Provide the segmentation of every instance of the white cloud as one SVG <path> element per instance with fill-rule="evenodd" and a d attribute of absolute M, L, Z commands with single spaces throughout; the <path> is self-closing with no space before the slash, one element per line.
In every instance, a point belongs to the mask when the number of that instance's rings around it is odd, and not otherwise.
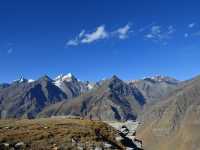
<path fill-rule="evenodd" d="M 146 37 L 147 38 L 151 39 L 154 38 L 154 35 L 150 34 L 147 34 Z"/>
<path fill-rule="evenodd" d="M 66 45 L 69 46 L 77 46 L 79 43 L 77 39 L 73 39 L 75 40 L 69 40 Z"/>
<path fill-rule="evenodd" d="M 145 37 L 149 39 L 155 39 L 160 37 L 161 29 L 161 27 L 159 26 L 152 26 L 150 30 L 150 33 L 146 34 Z"/>
<path fill-rule="evenodd" d="M 67 41 L 66 45 L 69 46 L 78 46 L 80 44 L 89 44 L 94 42 L 98 40 L 102 40 L 108 38 L 112 38 L 116 37 L 120 39 L 124 39 L 128 38 L 129 33 L 133 31 L 131 31 L 131 26 L 132 25 L 128 24 L 123 27 L 121 27 L 114 31 L 109 32 L 106 30 L 104 25 L 98 26 L 94 32 L 87 32 L 84 30 L 81 31 L 75 38 L 68 41 Z"/>
<path fill-rule="evenodd" d="M 168 34 L 173 34 L 176 30 L 175 29 L 171 24 L 168 28 Z"/>
<path fill-rule="evenodd" d="M 190 23 L 188 26 L 188 28 L 192 28 L 196 26 L 196 23 Z"/>
<path fill-rule="evenodd" d="M 91 33 L 84 34 L 83 39 L 82 38 L 81 43 L 91 43 L 98 40 L 107 38 L 108 36 L 108 34 L 106 30 L 105 31 L 105 26 L 103 25 L 98 27 L 97 27 L 96 31 L 95 31 Z"/>
<path fill-rule="evenodd" d="M 147 30 L 152 27 L 155 23 L 153 21 L 152 23 L 142 27 L 139 29 L 139 32 L 143 32 Z"/>
<path fill-rule="evenodd" d="M 82 38 L 84 36 L 85 32 L 85 30 L 82 30 L 79 34 L 79 38 Z"/>
<path fill-rule="evenodd" d="M 80 44 L 80 40 L 79 42 L 80 38 L 82 38 L 84 36 L 85 32 L 85 30 L 82 30 L 79 34 L 75 39 L 70 39 L 72 40 L 67 41 L 66 45 L 69 46 L 78 46 Z"/>
<path fill-rule="evenodd" d="M 131 31 L 130 32 L 131 26 L 132 25 L 129 24 L 125 25 L 125 26 L 118 29 L 113 33 L 117 35 L 119 39 L 124 39 L 128 38 L 128 35 Z"/>
<path fill-rule="evenodd" d="M 170 36 L 176 31 L 174 27 L 171 25 L 166 28 L 168 29 L 165 29 L 158 25 L 154 25 L 156 26 L 152 26 L 150 29 L 150 30 L 151 31 L 144 36 L 148 39 L 152 39 L 154 41 L 161 41 L 166 40 L 172 37 Z"/>

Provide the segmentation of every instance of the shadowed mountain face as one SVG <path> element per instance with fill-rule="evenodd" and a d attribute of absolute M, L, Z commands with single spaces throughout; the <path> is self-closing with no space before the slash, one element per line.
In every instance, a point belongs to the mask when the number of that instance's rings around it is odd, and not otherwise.
<path fill-rule="evenodd" d="M 44 109 L 44 111 L 39 115 L 41 116 L 45 116 L 66 115 L 75 115 L 84 117 L 89 118 L 107 120 L 119 120 L 136 119 L 137 115 L 141 110 L 141 109 L 145 102 L 145 100 L 141 93 L 138 90 L 131 87 L 115 76 L 114 76 L 110 79 L 106 80 L 102 82 L 98 88 L 88 93 L 82 95 L 69 101 L 63 102 L 53 105 L 50 106 Z"/>
<path fill-rule="evenodd" d="M 8 87 L 10 85 L 6 83 L 2 84 L 0 84 L 0 89 L 3 89 Z"/>
<path fill-rule="evenodd" d="M 19 118 L 24 117 L 33 118 L 48 105 L 57 103 L 58 102 L 67 100 L 80 95 L 83 92 L 88 92 L 88 87 L 87 89 L 88 84 L 78 81 L 74 76 L 70 74 L 70 75 L 61 76 L 55 80 L 50 79 L 48 76 L 41 77 L 41 78 L 35 81 L 29 80 L 22 78 L 10 84 L 1 84 L 0 87 L 0 117 L 3 118 Z"/>
<path fill-rule="evenodd" d="M 12 118 L 27 117 L 31 117 L 29 118 L 35 117 L 37 113 L 41 111 L 44 107 L 50 104 L 52 104 L 62 100 L 67 99 L 67 96 L 60 89 L 53 85 L 51 79 L 46 76 L 45 76 L 34 82 L 30 83 L 26 82 L 28 81 L 20 82 L 15 82 L 9 86 L 5 88 L 0 91 L 0 108 L 1 118 Z"/>
<path fill-rule="evenodd" d="M 156 103 L 151 107 L 146 110 L 145 114 L 142 119 L 144 122 L 139 132 L 142 139 L 144 140 L 145 146 L 147 148 L 150 150 L 161 150 L 159 149 L 166 150 L 172 149 L 181 150 L 197 150 L 200 146 L 199 142 L 200 140 L 200 133 L 199 135 L 200 127 L 200 117 L 199 119 L 200 113 L 200 76 L 192 80 L 188 81 L 182 85 L 179 89 L 175 90 L 166 100 Z"/>

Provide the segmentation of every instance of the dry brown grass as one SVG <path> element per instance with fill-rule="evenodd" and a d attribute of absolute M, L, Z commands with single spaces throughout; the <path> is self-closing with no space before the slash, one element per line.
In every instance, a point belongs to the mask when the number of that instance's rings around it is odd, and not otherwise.
<path fill-rule="evenodd" d="M 25 149 L 38 149 L 36 150 L 45 149 L 53 149 L 53 147 L 57 147 L 60 149 L 76 149 L 72 142 L 72 138 L 79 139 L 79 144 L 88 149 L 93 145 L 97 146 L 98 145 L 102 145 L 103 141 L 107 141 L 114 144 L 118 149 L 123 149 L 122 145 L 118 143 L 114 139 L 116 132 L 113 128 L 104 123 L 97 121 L 75 119 L 53 118 L 48 119 L 22 120 L 0 120 L 0 143 L 8 143 L 12 145 L 16 144 L 18 142 L 24 142 L 26 145 Z M 96 134 L 95 129 L 100 129 L 101 139 Z"/>

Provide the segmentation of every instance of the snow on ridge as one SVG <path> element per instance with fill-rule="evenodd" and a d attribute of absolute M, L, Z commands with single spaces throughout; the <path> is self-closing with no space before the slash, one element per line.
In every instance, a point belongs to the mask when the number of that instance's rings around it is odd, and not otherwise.
<path fill-rule="evenodd" d="M 55 78 L 54 79 L 55 81 L 59 81 L 57 80 L 61 81 L 65 81 L 69 82 L 72 81 L 73 76 L 74 77 L 72 73 L 69 73 L 65 75 L 61 74 L 59 75 Z"/>
<path fill-rule="evenodd" d="M 91 90 L 93 89 L 95 85 L 90 83 L 87 85 L 87 87 L 90 91 Z"/>
<path fill-rule="evenodd" d="M 36 80 L 30 79 L 29 78 L 28 83 L 31 83 L 35 81 Z"/>

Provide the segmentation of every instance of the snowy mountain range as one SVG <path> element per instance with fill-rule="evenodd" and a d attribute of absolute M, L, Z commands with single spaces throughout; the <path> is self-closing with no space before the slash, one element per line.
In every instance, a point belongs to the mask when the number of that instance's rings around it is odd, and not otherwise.
<path fill-rule="evenodd" d="M 60 75 L 52 79 L 46 75 L 36 80 L 27 79 L 23 77 L 9 84 L 0 84 L 0 108 L 1 118 L 34 118 L 39 116 L 48 117 L 55 115 L 77 115 L 87 117 L 100 118 L 106 120 L 117 120 L 136 119 L 145 104 L 155 101 L 157 101 L 166 96 L 178 87 L 179 83 L 177 80 L 169 77 L 161 76 L 147 77 L 140 80 L 124 81 L 116 76 L 94 83 L 87 81 L 79 81 L 73 74 L 70 73 L 66 74 Z"/>

